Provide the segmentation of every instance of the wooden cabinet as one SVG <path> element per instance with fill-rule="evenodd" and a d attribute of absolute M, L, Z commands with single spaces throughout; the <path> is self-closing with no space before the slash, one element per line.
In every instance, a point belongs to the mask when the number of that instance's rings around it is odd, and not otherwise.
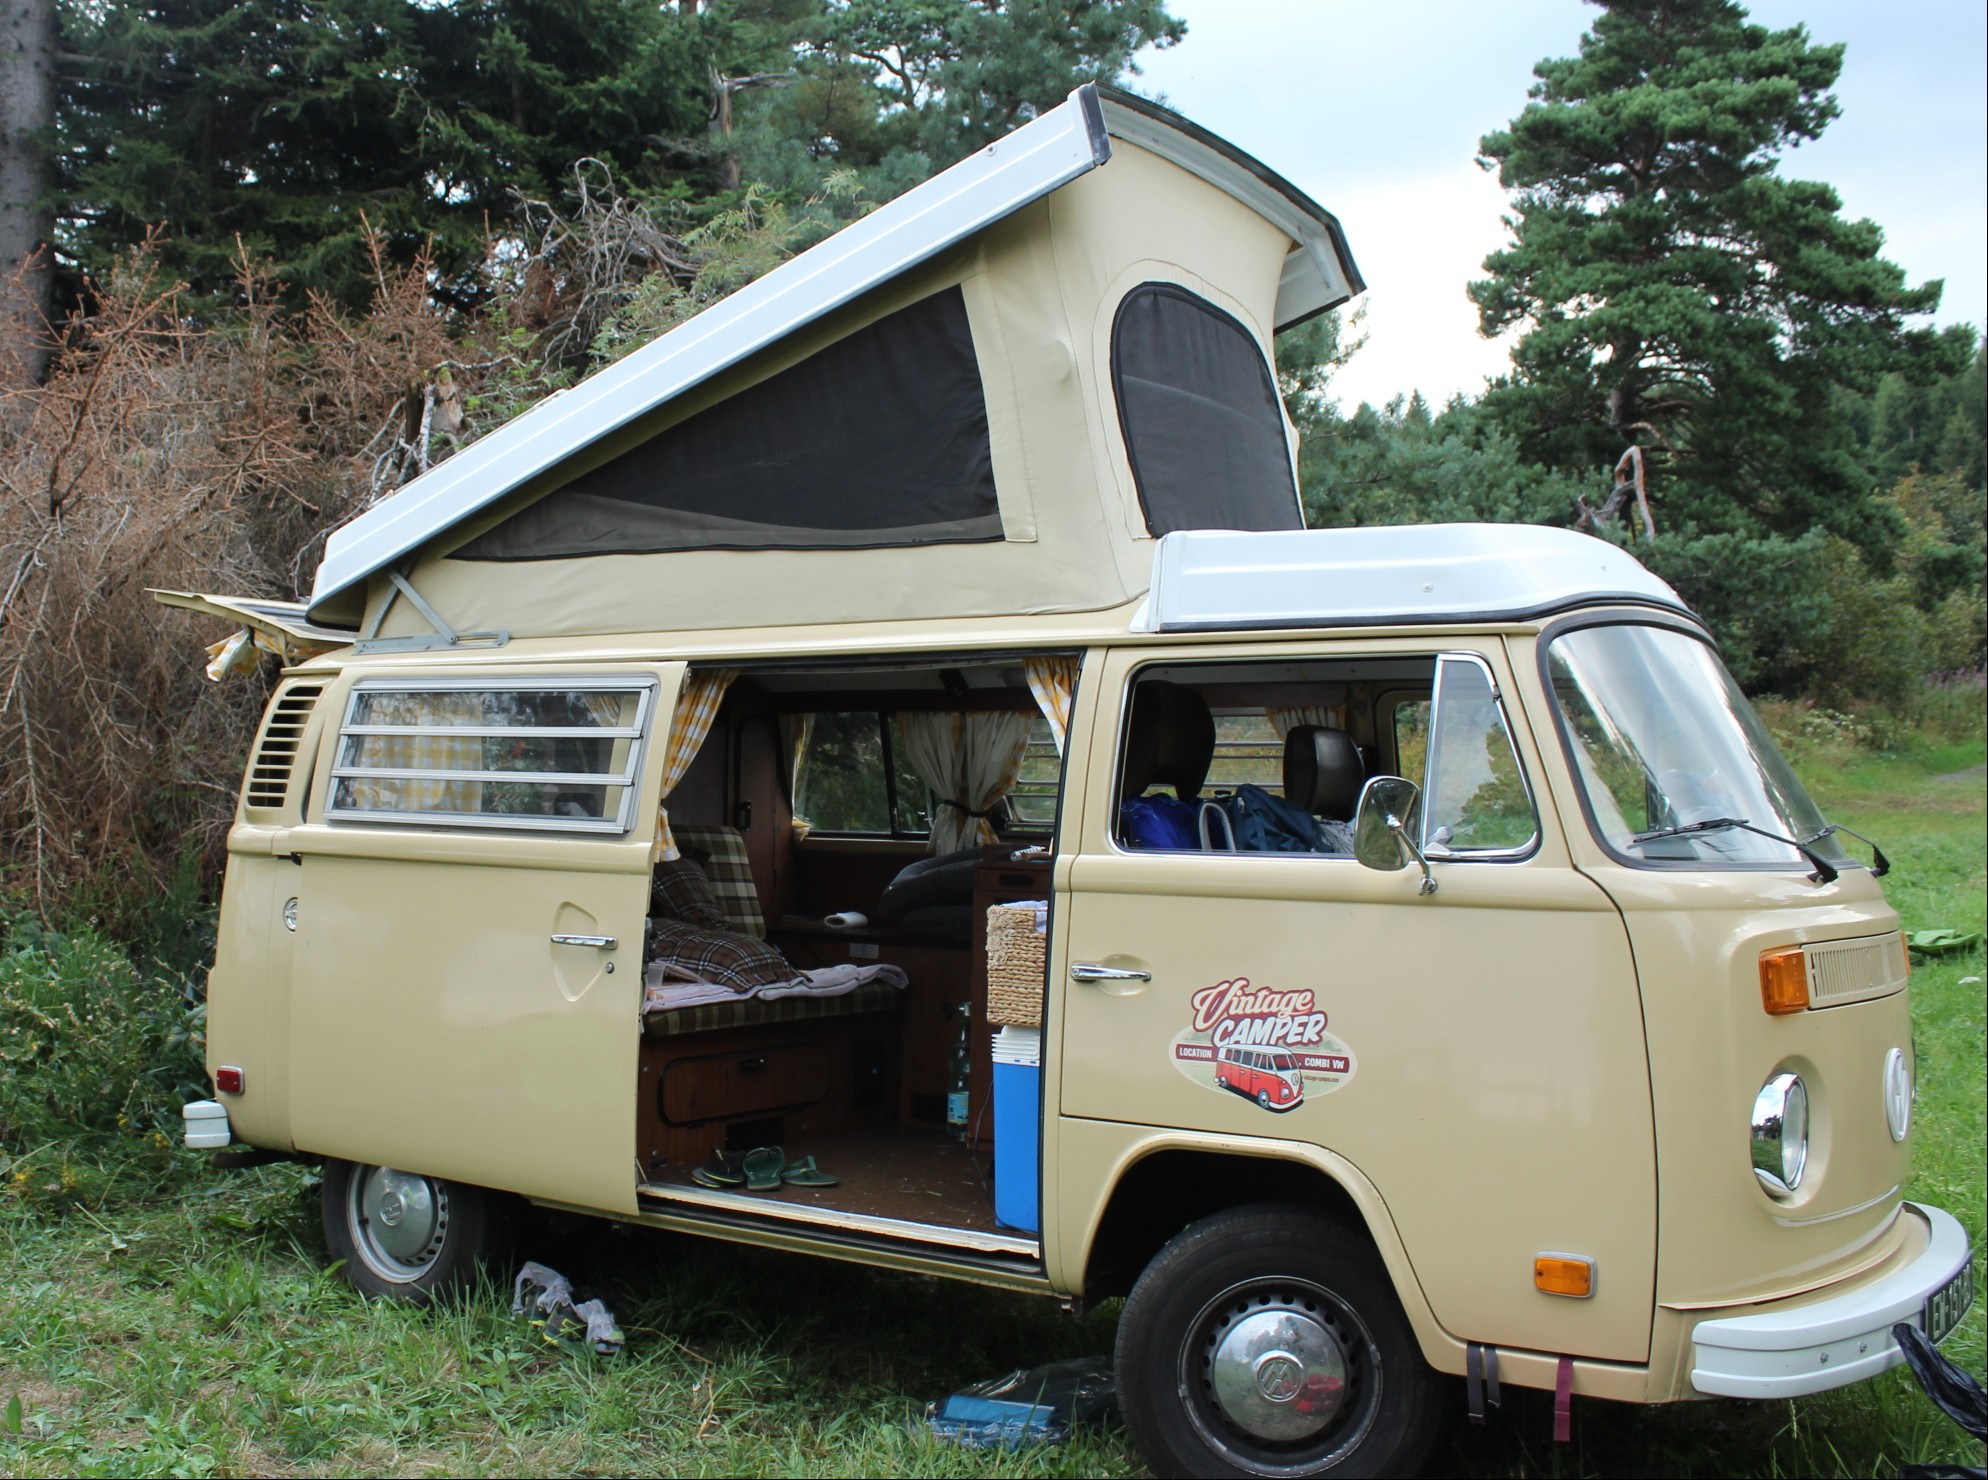
<path fill-rule="evenodd" d="M 829 1089 L 829 1064 L 825 1046 L 817 1041 L 779 1044 L 676 1059 L 661 1067 L 658 1110 L 663 1123 L 672 1126 L 698 1126 L 717 1119 L 731 1119 L 811 1108 L 825 1098 Z"/>

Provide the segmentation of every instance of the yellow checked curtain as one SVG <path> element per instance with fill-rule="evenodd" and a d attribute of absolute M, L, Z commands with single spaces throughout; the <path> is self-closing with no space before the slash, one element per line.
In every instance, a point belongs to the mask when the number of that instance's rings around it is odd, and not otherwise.
<path fill-rule="evenodd" d="M 1029 686 L 1051 730 L 1057 755 L 1064 756 L 1080 659 L 1073 656 L 1037 656 L 1024 659 L 1024 669 Z"/>
<path fill-rule="evenodd" d="M 665 802 L 688 770 L 713 725 L 723 696 L 738 674 L 738 669 L 693 670 L 686 674 L 673 714 L 660 797 Z M 652 848 L 652 862 L 675 860 L 681 856 L 671 831 L 667 808 L 659 805 L 657 838 Z"/>

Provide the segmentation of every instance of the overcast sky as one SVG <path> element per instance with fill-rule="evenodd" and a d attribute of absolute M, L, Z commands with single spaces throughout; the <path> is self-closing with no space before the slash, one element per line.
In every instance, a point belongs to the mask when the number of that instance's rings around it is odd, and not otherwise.
<path fill-rule="evenodd" d="M 1596 9 L 1577 0 L 1425 0 L 1416 5 L 1350 5 L 1341 0 L 1169 0 L 1190 32 L 1180 47 L 1143 56 L 1141 87 L 1284 174 L 1339 217 L 1366 282 L 1368 343 L 1335 384 L 1346 406 L 1419 388 L 1437 403 L 1456 391 L 1473 392 L 1507 365 L 1505 346 L 1480 339 L 1465 287 L 1504 238 L 1505 192 L 1475 164 L 1477 139 L 1519 112 L 1540 58 L 1573 55 Z M 1782 173 L 1831 183 L 1852 218 L 1869 216 L 1885 230 L 1888 256 L 1915 282 L 1942 277 L 1947 285 L 1937 321 L 1981 324 L 1988 315 L 1988 8 L 1978 0 L 1902 0 L 1887 7 L 1854 0 L 1759 0 L 1749 7 L 1754 20 L 1777 29 L 1803 23 L 1817 43 L 1849 43 L 1836 91 L 1843 113 L 1818 142 L 1783 156 Z"/>

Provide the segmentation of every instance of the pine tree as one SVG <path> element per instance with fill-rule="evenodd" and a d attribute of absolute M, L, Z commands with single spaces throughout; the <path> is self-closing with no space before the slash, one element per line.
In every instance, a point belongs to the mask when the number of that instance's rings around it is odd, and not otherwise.
<path fill-rule="evenodd" d="M 702 18 L 620 0 L 180 0 L 97 5 L 68 0 L 63 15 L 67 51 L 78 59 L 64 79 L 60 121 L 64 245 L 74 262 L 97 271 L 156 225 L 164 228 L 160 260 L 204 295 L 228 292 L 239 248 L 274 261 L 290 287 L 321 291 L 349 306 L 364 304 L 374 286 L 367 237 L 379 231 L 400 263 L 427 248 L 445 293 L 481 255 L 487 225 L 510 214 L 515 190 L 542 198 L 563 188 L 576 158 L 601 157 L 624 185 L 664 186 L 678 167 L 701 174 L 701 159 L 673 157 L 674 139 L 703 135 L 712 69 Z"/>
<path fill-rule="evenodd" d="M 1593 0 L 1602 10 L 1575 57 L 1540 62 L 1530 105 L 1505 129 L 1481 140 L 1481 161 L 1515 194 L 1511 244 L 1486 259 L 1487 278 L 1470 286 L 1486 335 L 1523 325 L 1511 377 L 1491 390 L 1484 407 L 1533 460 L 1600 479 L 1631 444 L 1646 450 L 1659 521 L 1668 528 L 1753 537 L 1828 528 L 1876 551 L 1897 531 L 1874 499 L 1880 486 L 1836 402 L 1839 387 L 1867 393 L 1891 370 L 1919 379 L 1961 368 L 1959 340 L 1907 322 L 1938 307 L 1940 282 L 1908 287 L 1901 269 L 1881 256 L 1882 232 L 1874 222 L 1845 220 L 1834 189 L 1778 173 L 1782 152 L 1818 137 L 1840 110 L 1832 94 L 1845 49 L 1813 44 L 1802 26 L 1775 32 L 1751 23 L 1732 0 Z"/>

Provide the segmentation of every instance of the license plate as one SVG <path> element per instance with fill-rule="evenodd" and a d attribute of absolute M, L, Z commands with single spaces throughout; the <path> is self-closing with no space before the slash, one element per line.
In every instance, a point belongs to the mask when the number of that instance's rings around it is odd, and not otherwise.
<path fill-rule="evenodd" d="M 1954 1329 L 1974 1300 L 1974 1272 L 1970 1261 L 1944 1286 L 1928 1298 L 1922 1311 L 1921 1326 L 1931 1341 L 1939 1343 Z"/>

